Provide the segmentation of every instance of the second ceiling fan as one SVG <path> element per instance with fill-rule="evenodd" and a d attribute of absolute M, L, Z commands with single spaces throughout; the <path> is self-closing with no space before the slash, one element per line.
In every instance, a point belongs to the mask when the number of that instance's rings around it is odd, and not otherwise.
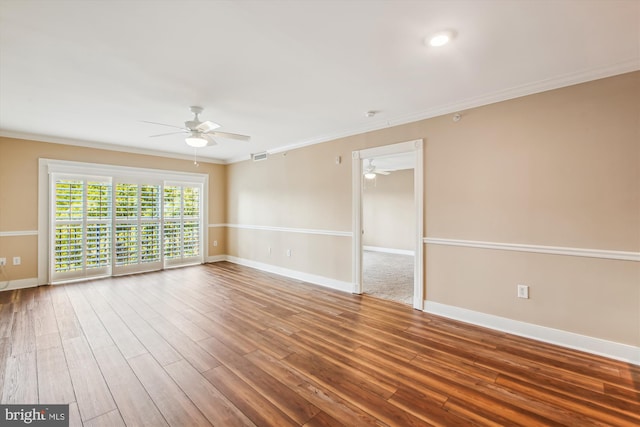
<path fill-rule="evenodd" d="M 373 159 L 368 159 L 368 163 L 363 169 L 363 174 L 366 179 L 372 179 L 376 178 L 377 175 L 389 175 L 391 171 L 384 169 L 378 169 L 373 163 Z"/>

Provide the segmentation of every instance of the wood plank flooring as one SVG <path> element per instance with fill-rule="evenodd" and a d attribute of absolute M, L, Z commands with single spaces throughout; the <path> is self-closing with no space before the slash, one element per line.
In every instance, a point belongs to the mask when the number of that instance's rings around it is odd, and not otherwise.
<path fill-rule="evenodd" d="M 534 426 L 640 426 L 640 367 L 418 312 L 402 304 L 333 291 L 225 262 L 73 284 L 0 292 L 0 403 L 69 403 L 72 426 L 406 426 L 513 425 Z"/>

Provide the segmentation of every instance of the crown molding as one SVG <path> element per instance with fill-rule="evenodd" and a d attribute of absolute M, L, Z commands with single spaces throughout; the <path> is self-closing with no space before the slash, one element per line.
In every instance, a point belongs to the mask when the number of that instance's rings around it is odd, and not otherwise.
<path fill-rule="evenodd" d="M 539 93 L 571 86 L 623 74 L 640 70 L 640 58 L 635 58 L 612 65 L 570 73 L 517 86 L 507 89 L 497 91 L 471 98 L 455 103 L 445 105 L 413 114 L 398 117 L 392 121 L 393 125 L 403 124 L 479 107 Z"/>
<path fill-rule="evenodd" d="M 243 155 L 230 158 L 225 161 L 225 164 L 228 164 L 239 163 L 239 162 L 251 160 L 251 156 L 250 154 L 248 155 Z M 267 154 L 273 154 L 273 152 L 267 150 Z"/>
<path fill-rule="evenodd" d="M 193 156 L 184 154 L 165 151 L 148 149 L 122 145 L 99 142 L 79 140 L 70 138 L 43 135 L 12 131 L 0 129 L 0 137 L 19 139 L 50 143 L 67 145 L 106 150 L 135 154 L 149 155 L 182 160 L 188 160 L 193 161 Z M 225 164 L 225 161 L 213 158 L 198 156 L 198 160 L 206 163 Z"/>
<path fill-rule="evenodd" d="M 404 115 L 400 115 L 368 125 L 357 126 L 290 144 L 266 150 L 268 154 L 275 154 L 364 133 L 418 121 L 488 105 L 495 103 L 556 89 L 623 74 L 640 70 L 640 58 L 633 58 L 616 64 L 562 75 L 529 83 L 467 99 L 459 102 L 444 105 L 425 110 Z M 241 156 L 227 160 L 228 164 L 249 160 L 248 156 Z"/>

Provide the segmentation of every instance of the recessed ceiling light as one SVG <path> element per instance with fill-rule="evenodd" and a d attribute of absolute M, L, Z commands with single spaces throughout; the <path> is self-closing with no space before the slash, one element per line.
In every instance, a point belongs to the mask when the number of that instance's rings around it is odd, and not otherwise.
<path fill-rule="evenodd" d="M 435 34 L 428 39 L 428 44 L 433 47 L 440 47 L 446 45 L 454 36 L 454 32 L 449 30 L 445 31 L 441 31 Z"/>

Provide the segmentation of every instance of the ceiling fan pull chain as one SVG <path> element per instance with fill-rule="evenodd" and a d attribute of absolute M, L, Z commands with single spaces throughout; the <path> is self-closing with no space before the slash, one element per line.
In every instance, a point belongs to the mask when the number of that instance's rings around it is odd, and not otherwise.
<path fill-rule="evenodd" d="M 194 148 L 194 165 L 197 167 L 199 167 L 199 163 L 197 161 L 197 148 Z"/>

